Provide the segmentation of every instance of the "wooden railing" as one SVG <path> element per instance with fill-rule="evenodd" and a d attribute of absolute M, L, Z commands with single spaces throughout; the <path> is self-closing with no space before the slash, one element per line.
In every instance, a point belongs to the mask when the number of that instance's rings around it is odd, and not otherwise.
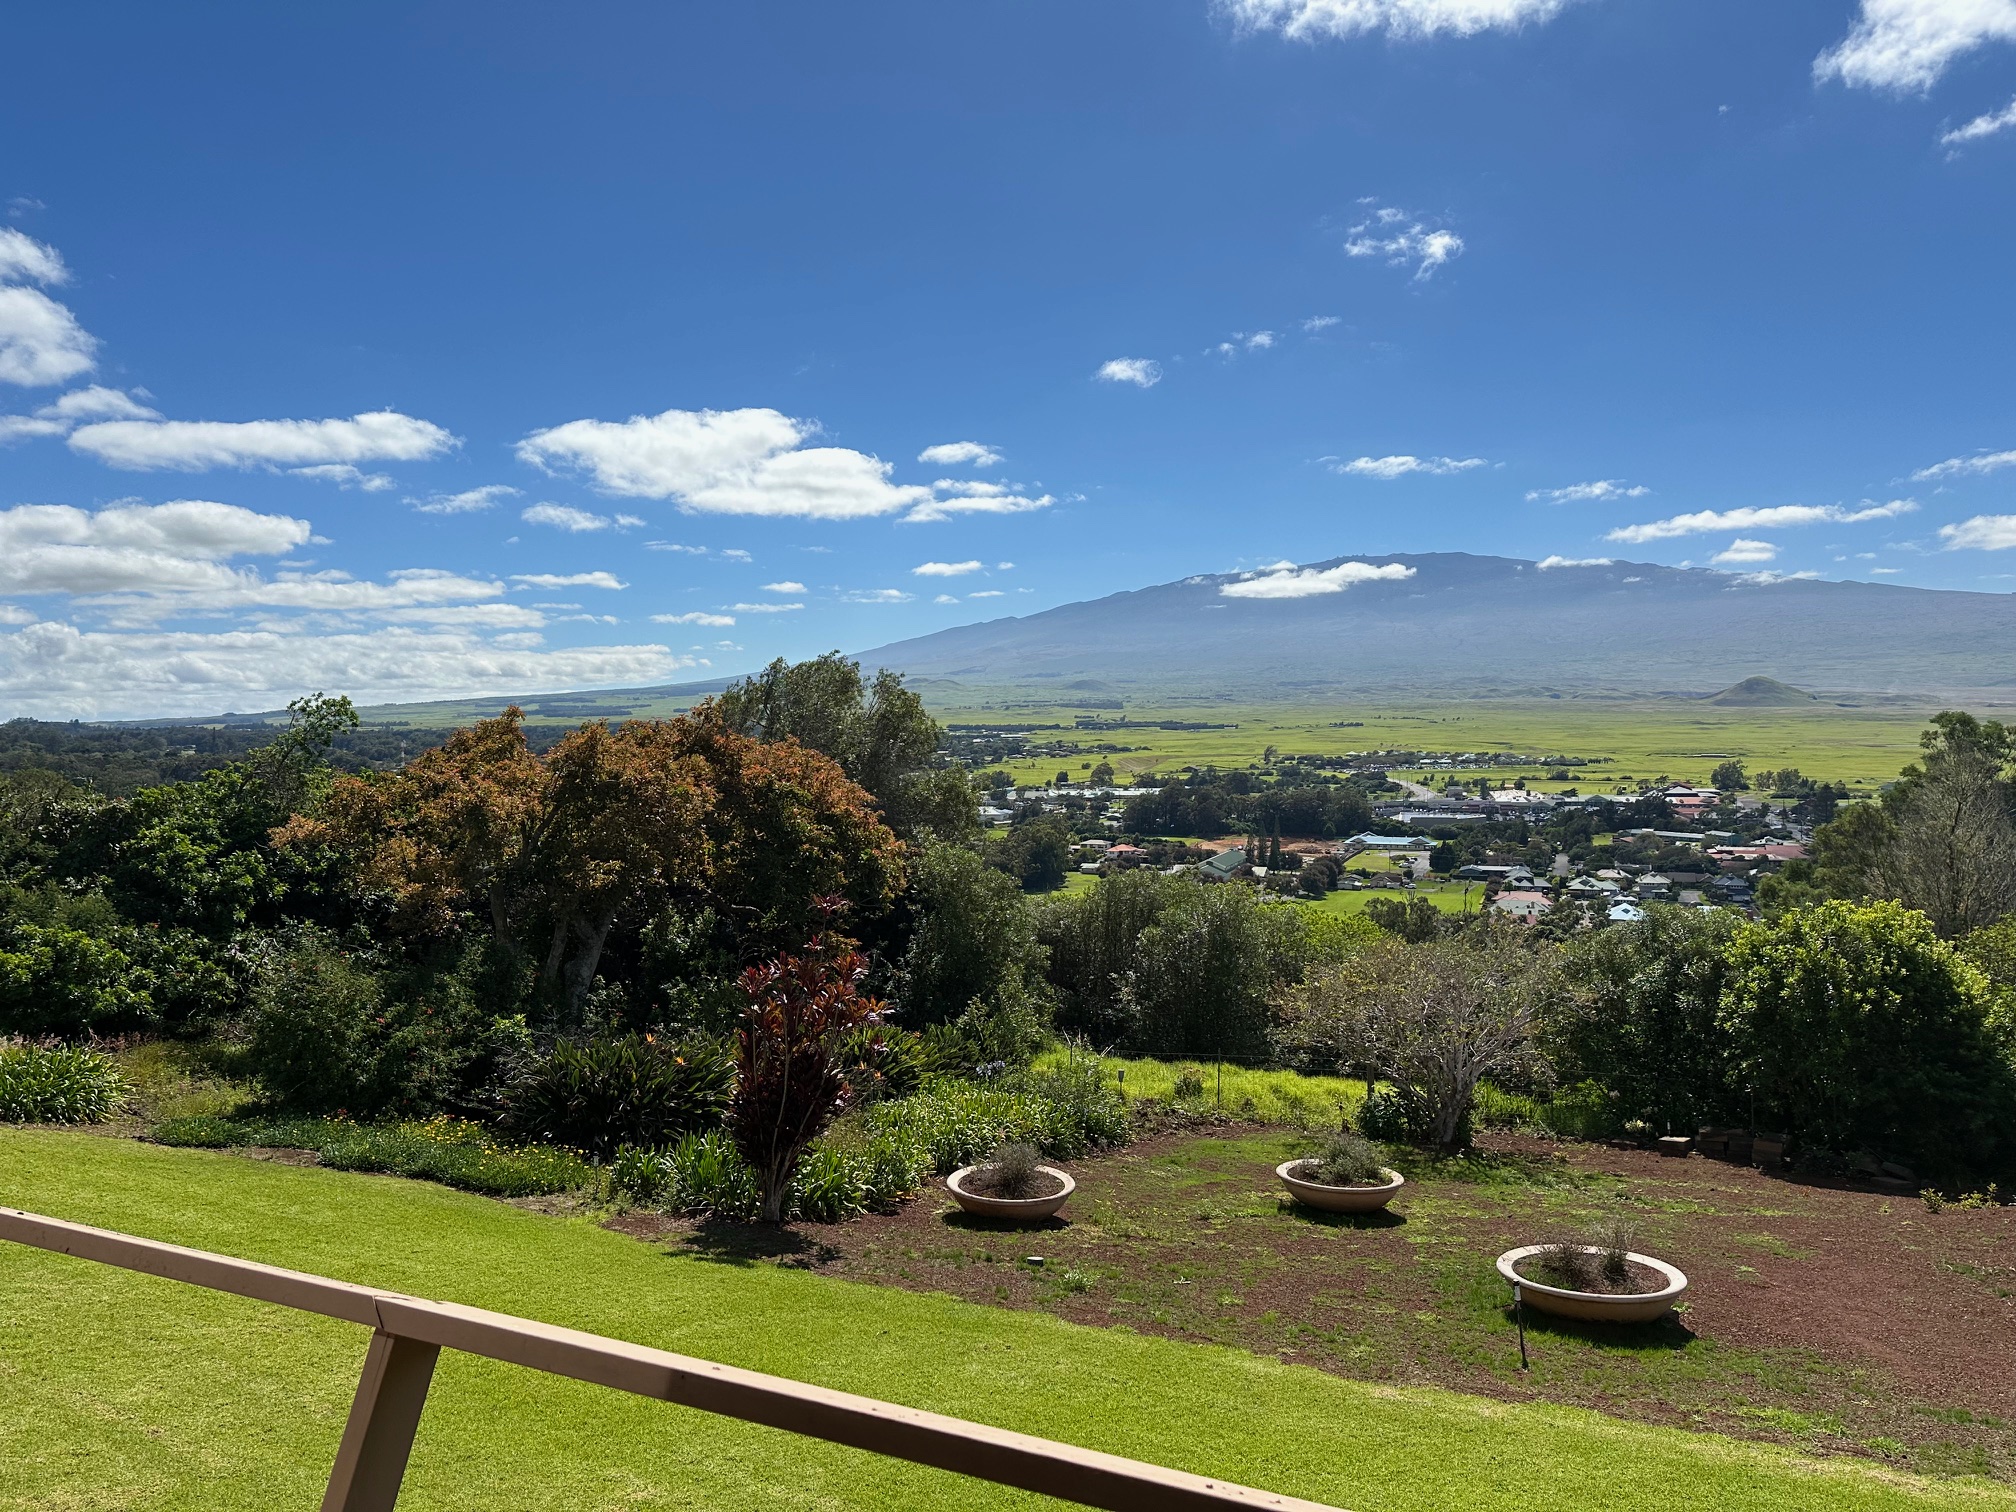
<path fill-rule="evenodd" d="M 355 1323 L 373 1329 L 364 1366 L 322 1506 L 324 1512 L 392 1512 L 440 1350 L 453 1349 L 1116 1512 L 1196 1512 L 1233 1507 L 1323 1512 L 1319 1504 L 884 1402 L 504 1314 L 383 1291 L 0 1207 L 0 1239 Z"/>

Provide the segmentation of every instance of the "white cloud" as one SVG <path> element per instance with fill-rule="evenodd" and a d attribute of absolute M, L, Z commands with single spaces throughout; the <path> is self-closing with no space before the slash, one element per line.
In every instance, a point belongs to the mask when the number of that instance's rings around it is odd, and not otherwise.
<path fill-rule="evenodd" d="M 313 534 L 309 522 L 209 501 L 181 500 L 157 506 L 120 505 L 93 512 L 67 505 L 23 505 L 0 511 L 0 591 L 27 593 L 98 593 L 137 590 L 228 588 L 239 582 L 236 572 L 222 563 L 238 555 L 279 555 L 307 542 Z"/>
<path fill-rule="evenodd" d="M 790 580 L 783 580 L 762 585 L 764 591 L 785 594 L 804 594 L 807 590 L 803 583 Z"/>
<path fill-rule="evenodd" d="M 345 419 L 232 422 L 140 420 L 113 420 L 85 425 L 70 434 L 69 446 L 110 466 L 130 470 L 185 470 L 297 466 L 378 461 L 418 461 L 433 458 L 459 444 L 458 438 L 432 423 L 389 410 L 361 414 Z"/>
<path fill-rule="evenodd" d="M 336 483 L 344 489 L 357 488 L 367 492 L 387 492 L 397 486 L 394 479 L 384 474 L 367 473 L 349 463 L 327 463 L 287 469 L 292 475 Z"/>
<path fill-rule="evenodd" d="M 797 611 L 804 608 L 803 603 L 762 603 L 738 602 L 731 607 L 735 610 L 744 613 L 781 613 Z"/>
<path fill-rule="evenodd" d="M 748 563 L 754 561 L 751 553 L 745 550 L 737 549 L 725 549 L 720 554 L 724 559 Z"/>
<path fill-rule="evenodd" d="M 1901 573 L 1903 569 L 1891 567 L 1877 567 L 1869 570 L 1875 575 L 1893 575 Z"/>
<path fill-rule="evenodd" d="M 629 586 L 607 571 L 591 571 L 571 574 L 513 574 L 511 580 L 531 587 L 554 589 L 569 587 L 592 587 L 610 590 L 620 590 Z"/>
<path fill-rule="evenodd" d="M 1992 453 L 1978 453 L 1965 457 L 1952 458 L 1914 472 L 1911 476 L 1914 481 L 1936 480 L 1967 475 L 1985 475 L 2007 467 L 2016 466 L 2016 449 Z"/>
<path fill-rule="evenodd" d="M 1372 581 L 1396 581 L 1413 577 L 1416 569 L 1398 563 L 1376 566 L 1362 562 L 1345 562 L 1326 569 L 1278 567 L 1265 573 L 1222 584 L 1218 592 L 1225 597 L 1264 599 L 1292 599 L 1343 592 L 1354 584 Z"/>
<path fill-rule="evenodd" d="M 914 596 L 902 590 L 893 588 L 854 590 L 841 594 L 842 602 L 862 604 L 891 604 L 911 602 Z"/>
<path fill-rule="evenodd" d="M 1006 596 L 1004 590 L 982 590 L 969 593 L 968 598 L 973 599 L 992 598 Z"/>
<path fill-rule="evenodd" d="M 649 550 L 695 555 L 707 555 L 709 549 L 705 547 L 685 545 L 673 542 L 659 540 L 646 542 L 645 547 Z"/>
<path fill-rule="evenodd" d="M 1963 549 L 2000 550 L 2016 547 L 2016 515 L 1979 515 L 1962 522 L 1940 527 L 1938 534 L 1948 550 Z"/>
<path fill-rule="evenodd" d="M 612 521 L 607 517 L 573 507 L 546 502 L 541 502 L 521 510 L 521 519 L 527 523 L 543 525 L 574 533 L 594 532 L 609 528 Z"/>
<path fill-rule="evenodd" d="M 1135 384 L 1143 389 L 1153 387 L 1163 377 L 1161 365 L 1152 359 L 1138 358 L 1117 358 L 1104 362 L 1095 373 L 1095 379 L 1106 382 Z"/>
<path fill-rule="evenodd" d="M 1601 567 L 1613 565 L 1613 558 L 1586 558 L 1578 559 L 1557 555 L 1551 555 L 1536 563 L 1538 570 L 1546 571 L 1564 568 L 1587 567 Z"/>
<path fill-rule="evenodd" d="M 55 249 L 11 228 L 0 228 L 0 282 L 60 285 L 68 281 L 69 273 L 60 255 Z"/>
<path fill-rule="evenodd" d="M 1278 341 L 1277 333 L 1269 330 L 1262 330 L 1254 333 L 1237 332 L 1229 339 L 1216 344 L 1207 355 L 1211 353 L 1227 357 L 1234 356 L 1243 351 L 1265 350 L 1274 347 Z"/>
<path fill-rule="evenodd" d="M 1818 79 L 1838 78 L 1847 85 L 1896 91 L 1925 90 L 1961 55 L 1990 43 L 2016 41 L 2016 0 L 1862 0 L 1860 16 L 1843 41 L 1817 58 L 1813 68 Z"/>
<path fill-rule="evenodd" d="M 1396 39 L 1413 40 L 1444 34 L 1467 36 L 1490 29 L 1515 29 L 1529 22 L 1546 22 L 1559 14 L 1569 0 L 1219 0 L 1223 7 L 1242 27 L 1274 31 L 1298 40 L 1345 39 L 1364 33 L 1383 32 Z"/>
<path fill-rule="evenodd" d="M 56 250 L 12 228 L 0 228 L 0 382 L 39 387 L 64 383 L 93 369 L 97 341 L 82 329 L 69 309 L 30 284 L 59 285 L 68 280 L 68 272 Z"/>
<path fill-rule="evenodd" d="M 928 561 L 911 569 L 913 575 L 932 577 L 950 577 L 963 575 L 982 570 L 983 563 L 975 559 L 956 563 L 935 561 Z"/>
<path fill-rule="evenodd" d="M 120 390 L 95 385 L 66 393 L 52 403 L 36 410 L 33 416 L 0 416 L 0 444 L 26 438 L 64 435 L 86 419 L 155 417 L 156 413 Z"/>
<path fill-rule="evenodd" d="M 425 500 L 409 498 L 405 501 L 420 512 L 434 514 L 455 514 L 475 512 L 487 509 L 507 498 L 517 496 L 520 490 L 506 485 L 487 485 L 455 493 L 429 495 Z"/>
<path fill-rule="evenodd" d="M 276 629 L 132 634 L 82 631 L 66 623 L 44 621 L 0 637 L 0 693 L 12 707 L 47 717 L 103 718 L 205 714 L 276 706 L 310 691 L 339 688 L 364 702 L 416 700 L 524 691 L 528 687 L 590 688 L 657 683 L 696 662 L 661 645 L 628 645 L 533 651 L 518 636 L 486 641 L 468 631 L 391 627 L 363 633 L 305 634 Z"/>
<path fill-rule="evenodd" d="M 961 441 L 930 446 L 918 454 L 918 462 L 941 466 L 968 465 L 978 467 L 997 466 L 1003 459 L 1002 453 L 987 445 L 971 441 Z"/>
<path fill-rule="evenodd" d="M 19 441 L 65 434 L 69 427 L 62 422 L 18 415 L 0 415 L 0 444 L 11 444 Z"/>
<path fill-rule="evenodd" d="M 1576 502 L 1603 502 L 1646 496 L 1651 490 L 1643 485 L 1627 485 L 1620 480 L 1598 480 L 1555 489 L 1529 490 L 1525 495 L 1526 501 L 1558 504 Z"/>
<path fill-rule="evenodd" d="M 934 604 L 954 604 L 960 602 L 957 596 L 940 592 L 933 600 Z"/>
<path fill-rule="evenodd" d="M 1015 564 L 1011 561 L 1001 561 L 996 564 L 997 570 L 1004 571 L 1014 570 Z"/>
<path fill-rule="evenodd" d="M 1010 514 L 1036 511 L 1047 508 L 1055 502 L 1054 496 L 1046 494 L 1034 497 L 1015 492 L 1008 486 L 989 483 L 942 480 L 934 486 L 942 491 L 951 490 L 949 494 L 913 509 L 905 518 L 905 523 L 926 523 L 942 521 L 958 514 Z"/>
<path fill-rule="evenodd" d="M 1301 328 L 1306 332 L 1313 334 L 1341 323 L 1341 317 L 1324 315 L 1305 318 L 1301 323 Z"/>
<path fill-rule="evenodd" d="M 736 624 L 735 616 L 695 611 L 678 614 L 656 614 L 649 617 L 656 623 L 698 625 L 712 627 L 729 627 Z"/>
<path fill-rule="evenodd" d="M 2016 98 L 2000 111 L 1985 113 L 1970 120 L 1959 127 L 1942 134 L 1939 139 L 1941 146 L 1956 147 L 1991 136 L 2016 127 Z"/>
<path fill-rule="evenodd" d="M 1766 570 L 1734 575 L 1732 581 L 1738 584 L 1753 586 L 1767 586 L 1782 582 L 1816 580 L 1823 576 L 1819 571 L 1809 570 L 1787 573 Z"/>
<path fill-rule="evenodd" d="M 1764 563 L 1775 560 L 1779 549 L 1775 544 L 1760 540 L 1738 537 L 1724 550 L 1715 554 L 1711 559 L 1716 565 L 1730 565 Z"/>
<path fill-rule="evenodd" d="M 1795 505 L 1694 512 L 1647 523 L 1620 527 L 1609 532 L 1606 539 L 1629 544 L 1728 530 L 1787 528 L 1820 523 L 1851 524 L 1896 517 L 1917 509 L 1915 502 L 1907 499 L 1851 510 L 1838 506 L 1815 506 Z"/>
<path fill-rule="evenodd" d="M 1392 480 L 1409 474 L 1450 475 L 1488 465 L 1483 458 L 1418 457 L 1409 455 L 1392 455 L 1383 457 L 1362 456 L 1350 461 L 1332 464 L 1332 470 L 1342 474 Z"/>
<path fill-rule="evenodd" d="M 1343 249 L 1351 257 L 1382 257 L 1392 266 L 1414 265 L 1416 282 L 1432 278 L 1434 271 L 1465 251 L 1465 243 L 1456 233 L 1430 226 L 1426 221 L 1394 207 L 1372 207 L 1364 220 L 1351 226 Z"/>

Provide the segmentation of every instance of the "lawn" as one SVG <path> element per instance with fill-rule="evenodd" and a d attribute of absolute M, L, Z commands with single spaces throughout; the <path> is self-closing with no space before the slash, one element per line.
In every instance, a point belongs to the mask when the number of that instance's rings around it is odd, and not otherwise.
<path fill-rule="evenodd" d="M 1376 1512 L 1422 1509 L 2008 1508 L 2016 1502 L 1994 1485 L 1924 1481 L 1856 1464 L 1817 1464 L 1769 1446 L 1629 1424 L 1568 1407 L 1516 1405 L 1436 1390 L 1370 1385 L 1233 1348 L 1195 1345 L 747 1261 L 719 1247 L 674 1255 L 592 1224 L 408 1182 L 69 1133 L 0 1129 L 0 1203 L 330 1275 L 532 1316 Z M 356 1328 L 43 1253 L 0 1245 L 1 1508 L 258 1510 L 314 1504 L 332 1454 L 365 1343 Z M 438 1373 L 401 1508 L 986 1507 L 1038 1504 L 933 1472 L 453 1354 Z"/>

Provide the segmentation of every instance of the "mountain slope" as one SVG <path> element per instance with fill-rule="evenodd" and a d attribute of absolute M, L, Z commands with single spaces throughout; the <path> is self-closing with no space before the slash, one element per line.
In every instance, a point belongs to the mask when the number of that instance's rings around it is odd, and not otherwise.
<path fill-rule="evenodd" d="M 1404 580 L 1359 581 L 1344 589 L 1298 597 L 1253 597 L 1224 591 L 1251 579 L 1243 574 L 1205 575 L 903 641 L 860 653 L 863 664 L 982 686 L 1061 687 L 1090 678 L 1128 690 L 1272 698 L 1349 692 L 1714 691 L 1759 674 L 1804 688 L 1915 693 L 2016 687 L 2016 596 L 1920 589 L 1885 584 L 1779 580 L 1627 562 L 1554 565 L 1458 553 L 1332 559 L 1300 570 L 1307 575 L 1352 562 L 1409 570 Z"/>

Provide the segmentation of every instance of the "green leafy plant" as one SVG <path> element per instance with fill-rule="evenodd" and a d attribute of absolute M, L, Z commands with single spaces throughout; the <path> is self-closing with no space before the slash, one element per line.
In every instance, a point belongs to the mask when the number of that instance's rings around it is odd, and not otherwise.
<path fill-rule="evenodd" d="M 1334 1186 L 1374 1185 L 1387 1181 L 1382 1150 L 1371 1141 L 1356 1133 L 1341 1131 L 1329 1135 L 1318 1154 L 1303 1162 L 1298 1174 L 1307 1180 Z"/>
<path fill-rule="evenodd" d="M 1021 1141 L 1005 1141 L 995 1147 L 988 1159 L 976 1174 L 982 1178 L 985 1194 L 1011 1199 L 1022 1199 L 1037 1196 L 1046 1184 L 1041 1172 L 1042 1154 L 1035 1146 Z"/>
<path fill-rule="evenodd" d="M 109 1058 L 89 1049 L 0 1040 L 0 1122 L 90 1123 L 104 1119 L 119 1107 L 127 1087 Z"/>
<path fill-rule="evenodd" d="M 725 1049 L 713 1041 L 698 1039 L 674 1045 L 642 1035 L 560 1044 L 519 1079 L 508 1100 L 511 1126 L 543 1139 L 578 1148 L 605 1159 L 625 1144 L 658 1149 L 687 1134 L 720 1126 L 733 1093 L 735 1066 Z"/>

